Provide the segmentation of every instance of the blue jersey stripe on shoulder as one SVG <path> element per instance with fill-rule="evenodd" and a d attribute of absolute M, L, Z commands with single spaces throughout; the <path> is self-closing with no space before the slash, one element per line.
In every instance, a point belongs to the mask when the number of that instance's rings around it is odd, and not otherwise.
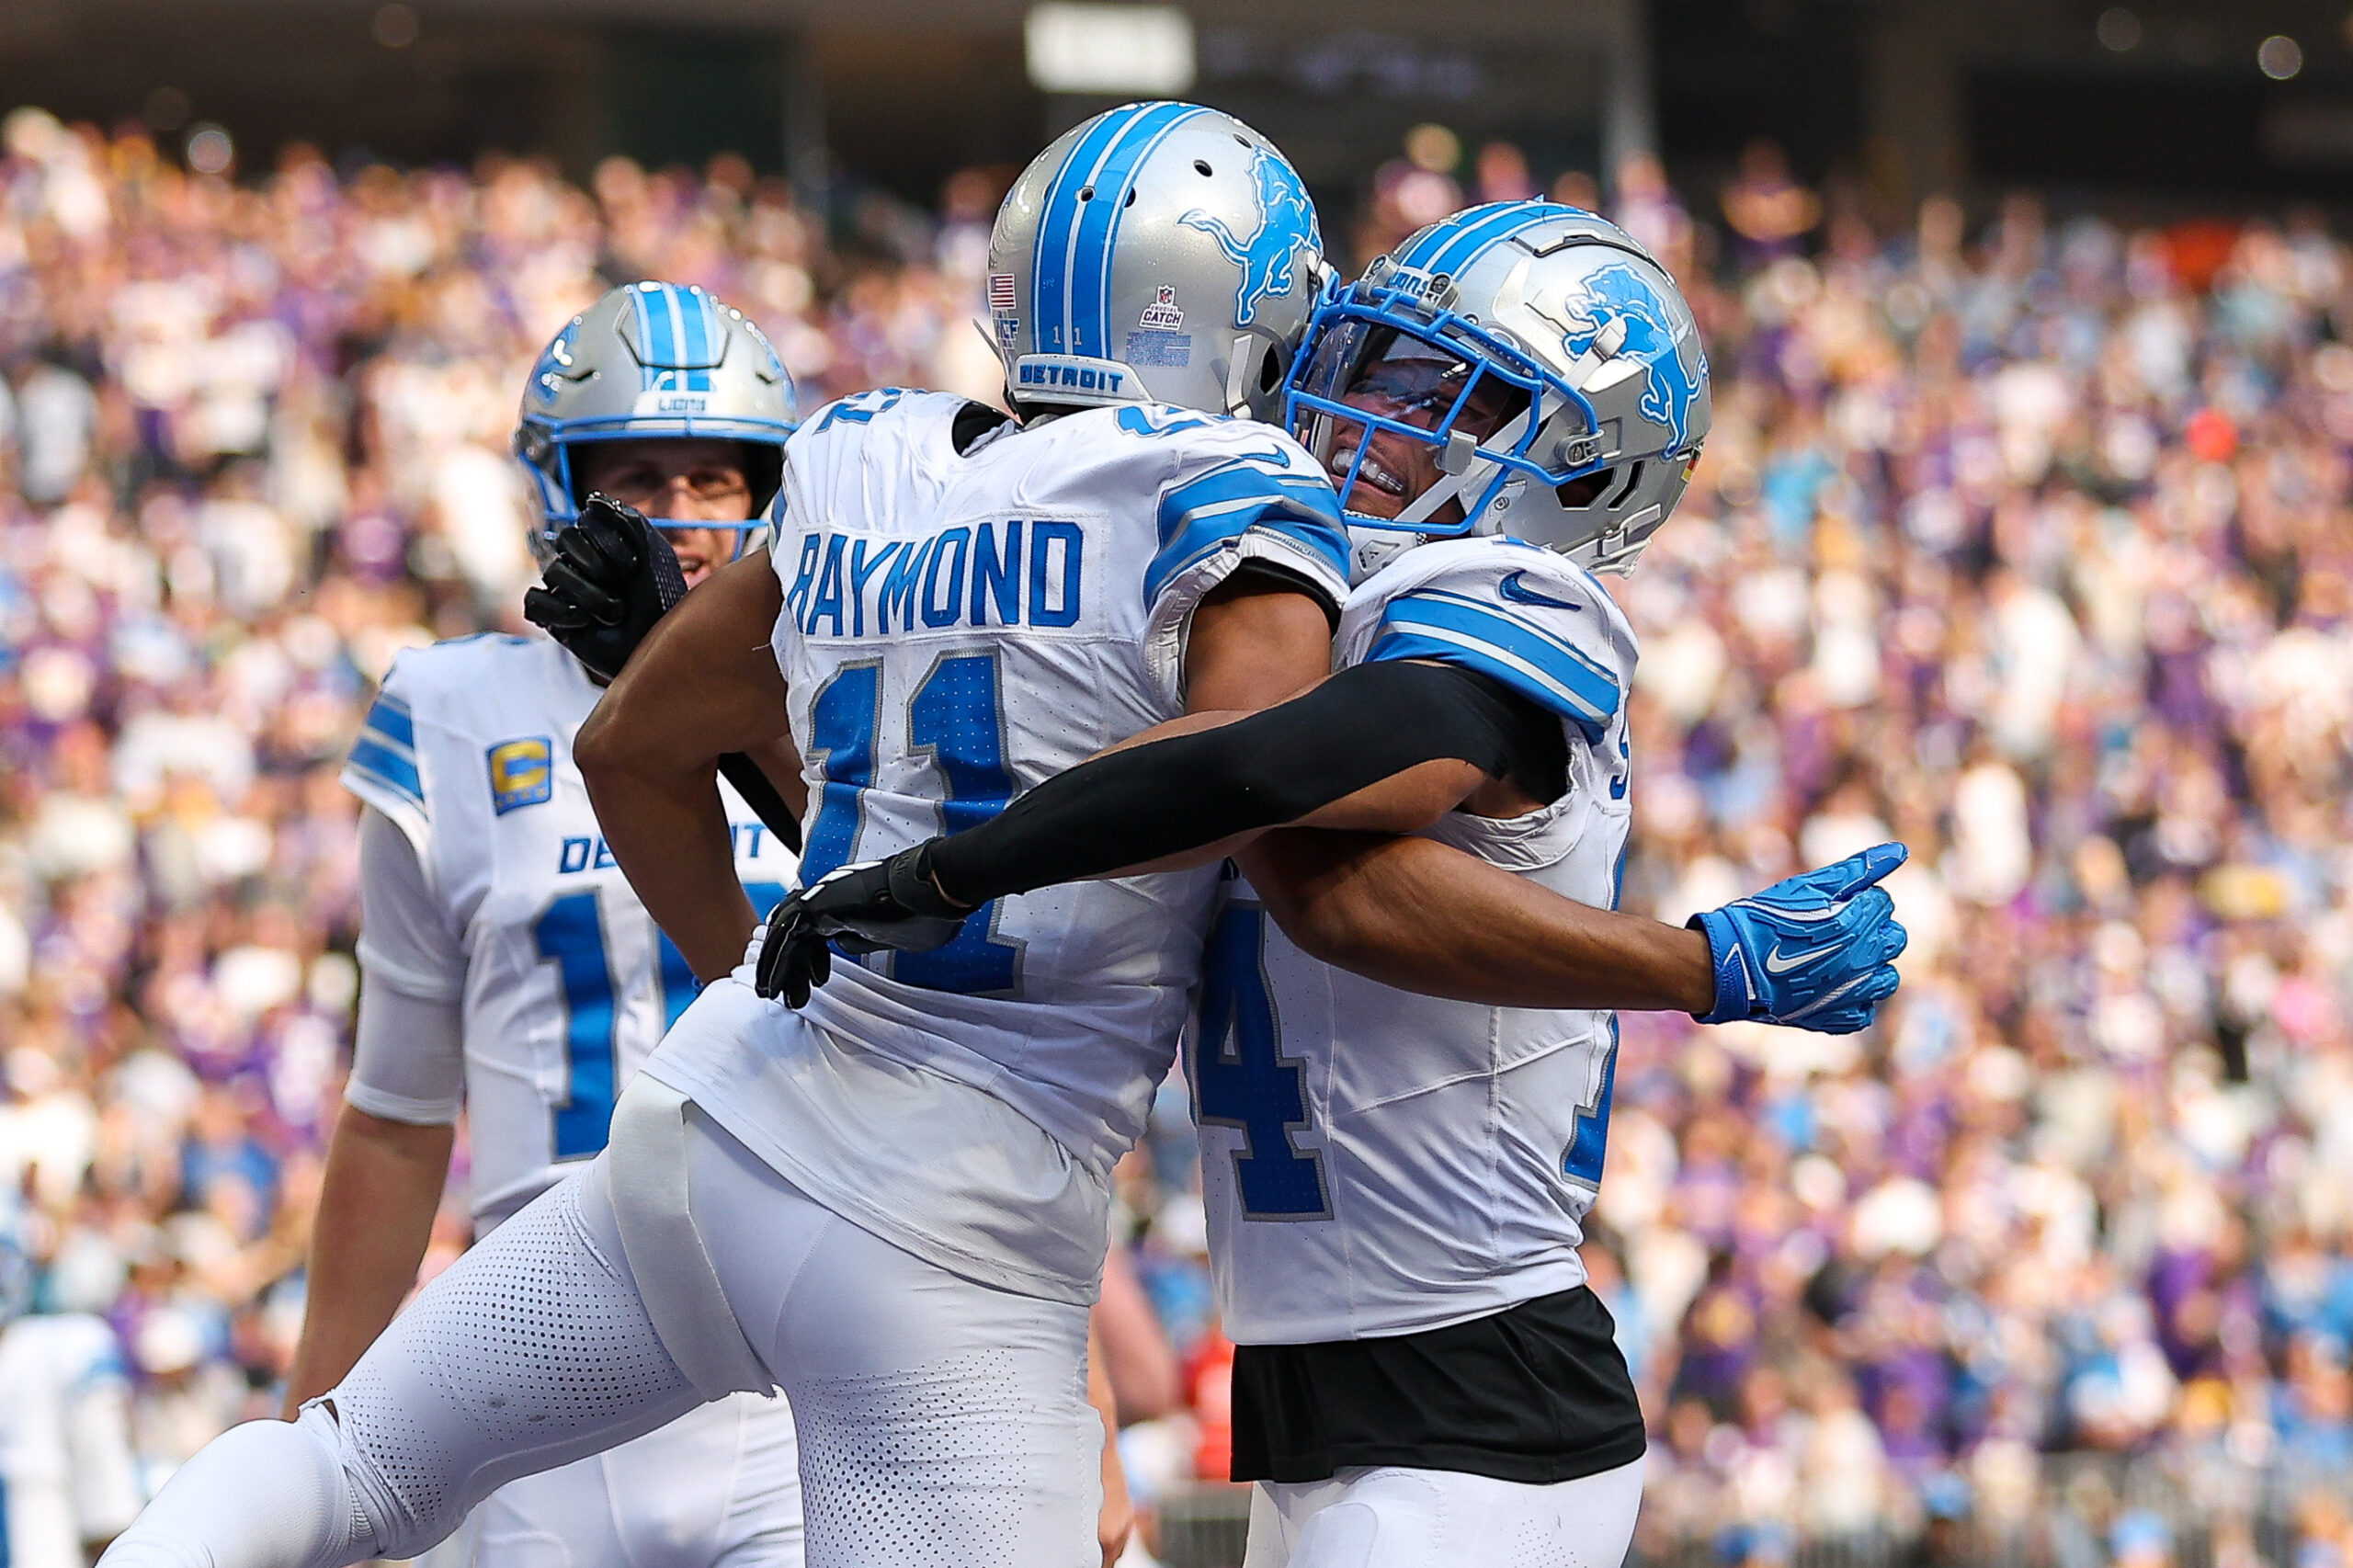
<path fill-rule="evenodd" d="M 1047 191 L 1034 254 L 1030 307 L 1032 345 L 1038 352 L 1068 352 L 1070 267 L 1074 250 L 1072 231 L 1082 217 L 1077 192 L 1090 184 L 1100 163 L 1121 132 L 1143 111 L 1141 105 L 1108 112 L 1074 148 Z"/>
<path fill-rule="evenodd" d="M 1589 741 L 1599 742 L 1607 722 L 1590 713 L 1575 698 L 1524 662 L 1476 639 L 1449 631 L 1386 630 L 1381 633 L 1366 657 L 1366 663 L 1410 660 L 1428 660 L 1457 665 L 1483 674 L 1549 711 L 1576 725 Z"/>
<path fill-rule="evenodd" d="M 1074 244 L 1076 253 L 1069 312 L 1073 328 L 1071 353 L 1111 358 L 1110 278 L 1127 188 L 1142 160 L 1186 119 L 1206 111 L 1196 106 L 1178 103 L 1155 104 L 1135 119 L 1111 150 L 1095 177 L 1096 197 L 1083 207 Z"/>
<path fill-rule="evenodd" d="M 363 734 L 352 748 L 347 764 L 349 769 L 371 779 L 422 809 L 425 803 L 419 772 L 415 759 Z"/>
<path fill-rule="evenodd" d="M 1255 528 L 1278 534 L 1325 561 L 1340 582 L 1346 582 L 1349 552 L 1336 497 L 1328 483 L 1318 475 L 1278 470 L 1245 460 L 1223 466 L 1172 489 L 1162 499 L 1157 519 L 1160 550 L 1145 571 L 1145 600 L 1156 599 L 1168 582 L 1202 559 Z"/>
<path fill-rule="evenodd" d="M 365 727 L 377 733 L 388 740 L 414 750 L 415 732 L 411 711 L 407 704 L 392 696 L 380 694 L 370 707 L 363 722 Z"/>
<path fill-rule="evenodd" d="M 1453 596 L 1408 595 L 1392 601 L 1382 612 L 1383 645 L 1392 634 L 1432 640 L 1513 668 L 1522 676 L 1513 682 L 1551 710 L 1587 724 L 1606 722 L 1616 714 L 1622 696 L 1617 680 L 1580 653 L 1513 617 Z M 1383 653 L 1377 645 L 1373 658 L 1436 656 L 1425 653 Z"/>

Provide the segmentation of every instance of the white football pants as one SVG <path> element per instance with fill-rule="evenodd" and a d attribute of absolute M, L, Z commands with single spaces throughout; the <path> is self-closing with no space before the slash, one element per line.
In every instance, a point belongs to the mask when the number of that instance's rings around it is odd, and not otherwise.
<path fill-rule="evenodd" d="M 1643 1460 L 1557 1484 L 1526 1484 L 1462 1472 L 1396 1467 L 1347 1467 L 1323 1483 L 1257 1483 L 1254 1490 L 1245 1568 L 1620 1568 L 1630 1550 L 1642 1493 Z"/>
<path fill-rule="evenodd" d="M 716 1303 L 789 1397 L 798 1428 L 811 1568 L 1086 1568 L 1096 1562 L 1102 1425 L 1085 1397 L 1086 1309 L 981 1287 L 895 1248 L 818 1205 L 699 1117 L 682 1142 L 693 1224 L 724 1299 Z M 614 1148 L 506 1222 L 422 1292 L 335 1391 L 306 1406 L 298 1423 L 253 1422 L 231 1430 L 190 1460 L 102 1559 L 103 1568 L 335 1568 L 368 1558 L 410 1558 L 448 1535 L 496 1487 L 642 1436 L 705 1403 L 659 1337 L 622 1243 L 610 1185 Z M 681 1348 L 689 1361 L 725 1358 L 707 1345 Z M 654 1294 L 676 1301 L 678 1280 L 663 1278 Z"/>
<path fill-rule="evenodd" d="M 510 1483 L 485 1498 L 455 1533 L 419 1560 L 419 1568 L 803 1568 L 800 1475 L 790 1410 L 786 1402 L 741 1392 L 707 1404 L 646 1436 L 584 1460 Z"/>

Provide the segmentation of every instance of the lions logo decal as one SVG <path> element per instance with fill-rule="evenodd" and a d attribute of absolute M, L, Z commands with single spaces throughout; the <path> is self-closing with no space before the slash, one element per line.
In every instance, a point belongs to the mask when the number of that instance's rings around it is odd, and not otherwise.
<path fill-rule="evenodd" d="M 1236 295 L 1234 321 L 1237 325 L 1251 324 L 1261 300 L 1290 293 L 1296 283 L 1296 256 L 1302 245 L 1321 250 L 1320 232 L 1313 205 L 1293 169 L 1262 147 L 1254 152 L 1253 174 L 1260 221 L 1248 236 L 1236 236 L 1222 219 L 1199 208 L 1180 217 L 1179 223 L 1210 233 L 1229 259 L 1244 270 Z"/>
<path fill-rule="evenodd" d="M 1667 305 L 1652 287 L 1623 262 L 1600 267 L 1563 298 L 1557 319 L 1567 326 L 1563 341 L 1566 353 L 1579 357 L 1589 350 L 1597 335 L 1612 321 L 1623 321 L 1627 335 L 1618 356 L 1631 358 L 1646 366 L 1648 385 L 1640 405 L 1642 414 L 1673 432 L 1670 453 L 1686 445 L 1689 413 L 1699 393 L 1699 381 L 1680 361 Z"/>

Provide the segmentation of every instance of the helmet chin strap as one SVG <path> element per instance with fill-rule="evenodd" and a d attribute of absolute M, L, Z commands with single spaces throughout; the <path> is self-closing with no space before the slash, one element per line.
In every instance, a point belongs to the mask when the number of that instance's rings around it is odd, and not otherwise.
<path fill-rule="evenodd" d="M 1480 444 L 1474 443 L 1463 453 L 1465 459 L 1455 472 L 1442 473 L 1440 479 L 1400 513 L 1396 521 L 1402 524 L 1427 522 L 1439 506 L 1461 496 L 1481 494 L 1502 465 L 1476 455 Z M 1489 442 L 1509 448 L 1519 440 L 1536 410 L 1533 403 L 1489 437 Z M 1457 450 L 1452 443 L 1441 460 L 1442 471 Z M 1472 508 L 1467 499 L 1463 504 L 1466 517 Z"/>

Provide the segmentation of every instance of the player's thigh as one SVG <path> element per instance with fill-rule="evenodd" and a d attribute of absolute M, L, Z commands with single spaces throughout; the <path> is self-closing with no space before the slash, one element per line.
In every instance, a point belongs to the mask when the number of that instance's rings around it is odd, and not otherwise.
<path fill-rule="evenodd" d="M 722 1132 L 699 1120 L 689 1142 L 690 1186 L 697 1221 L 737 1320 L 790 1398 L 801 1445 L 810 1562 L 817 1568 L 972 1562 L 1077 1568 L 1100 1558 L 1094 1540 L 1103 1426 L 1085 1396 L 1086 1309 L 982 1287 L 905 1252 L 824 1210 Z"/>
<path fill-rule="evenodd" d="M 712 1408 L 727 1414 L 738 1434 L 737 1464 L 728 1513 L 721 1528 L 718 1568 L 800 1568 L 803 1562 L 803 1510 L 796 1427 L 787 1400 L 740 1392 Z"/>
<path fill-rule="evenodd" d="M 411 1559 L 411 1568 L 476 1568 L 476 1554 L 479 1544 L 483 1509 L 478 1506 L 451 1534 Z"/>
<path fill-rule="evenodd" d="M 477 1508 L 480 1547 L 469 1568 L 710 1568 L 741 1562 L 746 1568 L 799 1568 L 801 1531 L 798 1469 L 789 1415 L 782 1401 L 741 1395 L 703 1406 L 656 1430 L 586 1460 L 510 1483 Z"/>
<path fill-rule="evenodd" d="M 783 1401 L 745 1393 L 715 1402 L 669 1426 L 600 1456 L 616 1525 L 624 1540 L 630 1568 L 713 1568 L 722 1563 L 757 1563 L 763 1568 L 790 1568 L 801 1562 L 801 1517 L 798 1460 L 789 1412 Z"/>
<path fill-rule="evenodd" d="M 1613 1471 L 1552 1484 L 1529 1484 L 1453 1471 L 1390 1467 L 1342 1471 L 1333 1483 L 1294 1486 L 1264 1485 L 1290 1544 L 1287 1556 L 1266 1558 L 1268 1568 L 1440 1568 L 1469 1562 L 1505 1562 L 1526 1568 L 1620 1568 L 1630 1548 L 1641 1498 L 1643 1465 L 1640 1460 Z M 1256 1550 L 1260 1517 L 1254 1509 L 1252 1568 L 1262 1562 Z"/>
<path fill-rule="evenodd" d="M 617 1522 L 601 1456 L 594 1456 L 511 1482 L 483 1500 L 455 1540 L 471 1535 L 473 1548 L 471 1559 L 451 1568 L 623 1568 L 628 1559 Z"/>
<path fill-rule="evenodd" d="M 1345 1490 L 1345 1483 L 1336 1480 L 1318 1483 L 1284 1484 L 1259 1483 L 1252 1486 L 1244 1568 L 1288 1568 L 1300 1525 L 1320 1511 L 1324 1503 L 1334 1500 Z"/>
<path fill-rule="evenodd" d="M 585 1458 L 676 1419 L 703 1403 L 660 1346 L 620 1246 L 600 1170 L 593 1166 L 537 1199 L 444 1272 L 392 1324 L 341 1384 L 325 1395 L 347 1463 L 363 1472 L 368 1492 L 389 1502 L 386 1545 L 404 1557 L 448 1536 L 475 1503 L 506 1483 Z"/>

